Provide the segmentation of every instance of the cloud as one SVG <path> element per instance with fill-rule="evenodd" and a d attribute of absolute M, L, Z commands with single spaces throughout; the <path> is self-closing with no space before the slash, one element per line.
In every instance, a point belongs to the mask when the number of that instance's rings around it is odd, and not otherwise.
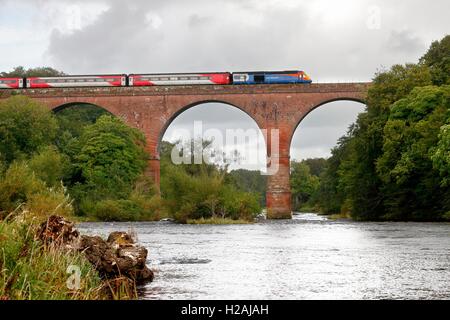
<path fill-rule="evenodd" d="M 425 52 L 426 48 L 424 41 L 411 31 L 409 30 L 400 30 L 402 31 L 393 30 L 390 34 L 388 41 L 387 46 L 394 51 L 402 53 L 408 53 L 412 52 L 422 54 Z"/>

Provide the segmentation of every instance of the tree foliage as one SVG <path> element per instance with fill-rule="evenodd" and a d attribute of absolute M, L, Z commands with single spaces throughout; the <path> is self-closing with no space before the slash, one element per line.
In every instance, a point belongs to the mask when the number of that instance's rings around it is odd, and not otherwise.
<path fill-rule="evenodd" d="M 234 183 L 233 179 L 227 171 L 226 167 L 204 162 L 201 164 L 182 164 L 176 165 L 172 163 L 170 156 L 173 148 L 177 148 L 176 145 L 166 142 L 162 142 L 161 152 L 161 194 L 168 211 L 175 219 L 181 222 L 185 222 L 189 219 L 194 219 L 216 217 L 252 220 L 261 210 L 258 194 L 251 192 L 247 192 L 239 189 Z M 204 145 L 208 147 L 208 142 Z"/>
<path fill-rule="evenodd" d="M 311 170 L 309 164 L 311 161 L 308 162 L 304 161 L 300 162 L 292 161 L 291 164 L 291 169 L 290 180 L 292 196 L 294 210 L 300 209 L 300 205 L 306 203 L 311 200 L 311 199 L 316 192 L 319 186 L 319 180 L 318 176 L 311 174 Z"/>
<path fill-rule="evenodd" d="M 25 69 L 23 66 L 18 66 L 11 71 L 9 72 L 1 72 L 0 75 L 2 77 L 18 77 L 22 78 L 27 77 L 43 77 L 62 76 L 66 74 L 62 72 L 57 70 L 50 67 L 41 67 Z"/>
<path fill-rule="evenodd" d="M 441 40 L 433 42 L 431 46 L 425 55 L 421 58 L 420 62 L 424 64 L 430 68 L 433 84 L 438 85 L 450 84 L 450 35 L 448 35 Z"/>
<path fill-rule="evenodd" d="M 146 166 L 147 155 L 145 151 L 145 140 L 141 132 L 136 129 L 129 127 L 120 119 L 105 115 L 99 118 L 96 123 L 86 127 L 82 134 L 76 142 L 74 149 L 78 150 L 71 160 L 79 180 L 77 189 L 90 194 L 94 198 L 119 198 L 128 196 L 134 183 L 144 170 Z"/>
<path fill-rule="evenodd" d="M 33 154 L 41 147 L 53 144 L 58 128 L 56 120 L 46 107 L 26 97 L 20 96 L 14 96 L 4 101 L 0 102 L 0 158 L 7 164 L 11 163 L 14 159 L 25 158 Z"/>
<path fill-rule="evenodd" d="M 449 36 L 440 41 L 434 43 L 418 64 L 395 65 L 389 70 L 377 73 L 368 94 L 366 112 L 359 115 L 355 124 L 351 126 L 346 136 L 342 138 L 327 162 L 327 167 L 321 178 L 317 199 L 320 209 L 327 213 L 349 211 L 353 218 L 367 220 L 438 220 L 445 217 L 450 208 L 450 194 L 447 184 L 448 162 L 448 150 L 446 126 L 449 122 L 449 86 L 443 86 L 448 80 Z"/>

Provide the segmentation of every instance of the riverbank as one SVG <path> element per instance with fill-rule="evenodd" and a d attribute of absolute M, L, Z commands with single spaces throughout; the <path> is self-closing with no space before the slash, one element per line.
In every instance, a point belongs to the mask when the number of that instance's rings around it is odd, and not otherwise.
<path fill-rule="evenodd" d="M 44 222 L 28 212 L 24 212 L 0 221 L 0 300 L 101 300 L 112 299 L 125 300 L 137 298 L 136 284 L 139 279 L 153 279 L 153 274 L 145 265 L 147 249 L 137 246 L 126 233 L 112 233 L 106 242 L 99 237 L 80 236 L 77 230 L 73 228 L 73 224 L 61 217 L 51 216 Z M 122 238 L 128 239 L 123 243 Z"/>
<path fill-rule="evenodd" d="M 190 219 L 187 220 L 187 224 L 212 224 L 216 225 L 235 224 L 250 224 L 256 222 L 242 219 L 235 219 L 216 217 L 212 217 L 210 218 Z"/>
<path fill-rule="evenodd" d="M 22 215 L 10 220 L 0 221 L 0 299 L 7 300 L 48 300 L 76 300 L 107 299 L 104 289 L 104 284 L 94 268 L 80 252 L 69 252 L 56 248 L 47 248 L 42 244 L 35 240 L 34 236 L 38 228 L 38 223 L 35 218 Z M 78 290 L 72 290 L 67 285 L 68 277 L 67 268 L 72 265 L 78 267 L 82 281 Z"/>
<path fill-rule="evenodd" d="M 216 224 L 220 225 L 227 224 L 245 224 L 254 223 L 256 220 L 235 219 L 218 217 L 212 217 L 206 218 L 202 217 L 197 219 L 187 219 L 185 224 Z M 121 221 L 109 220 L 101 220 L 95 217 L 91 216 L 75 216 L 71 218 L 74 222 L 78 223 L 97 222 L 121 222 Z M 161 218 L 160 217 L 153 219 L 148 219 L 136 220 L 136 222 L 150 222 L 165 221 L 169 221 L 179 223 L 181 223 L 172 218 L 165 216 Z M 130 221 L 122 221 L 123 222 L 132 222 Z"/>

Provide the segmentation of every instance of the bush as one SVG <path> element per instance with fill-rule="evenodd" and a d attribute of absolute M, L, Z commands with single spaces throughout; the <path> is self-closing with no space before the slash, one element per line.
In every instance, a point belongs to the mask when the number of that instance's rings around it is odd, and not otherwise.
<path fill-rule="evenodd" d="M 204 219 L 218 217 L 234 219 L 234 220 L 241 219 L 252 220 L 261 210 L 258 194 L 241 191 L 226 179 L 227 173 L 214 166 L 209 165 L 207 169 L 203 170 L 201 165 L 193 172 L 192 167 L 188 167 L 189 171 L 182 165 L 173 165 L 166 160 L 162 162 L 161 187 L 161 192 L 164 203 L 170 215 L 176 220 L 183 223 L 193 219 Z"/>
<path fill-rule="evenodd" d="M 55 146 L 46 146 L 41 149 L 38 153 L 34 154 L 28 163 L 30 168 L 38 178 L 45 182 L 47 186 L 52 187 L 56 187 L 60 186 L 63 179 L 67 174 L 69 166 L 69 162 L 67 157 L 59 152 Z"/>
<path fill-rule="evenodd" d="M 103 221 L 132 221 L 137 220 L 140 214 L 139 209 L 135 202 L 128 200 L 102 200 L 97 203 L 93 208 L 93 212 L 91 214 L 96 218 Z"/>
<path fill-rule="evenodd" d="M 52 214 L 56 214 L 65 216 L 69 216 L 73 213 L 70 199 L 65 193 L 65 188 L 61 185 L 58 187 L 47 187 L 45 183 L 37 177 L 28 165 L 24 162 L 15 162 L 7 170 L 0 181 L 0 212 L 4 212 L 3 215 L 13 211 L 20 206 L 35 213 L 37 216 L 47 216 Z"/>
<path fill-rule="evenodd" d="M 148 197 L 134 195 L 127 199 L 114 200 L 110 199 L 100 201 L 95 204 L 89 203 L 88 201 L 83 204 L 85 206 L 84 211 L 88 208 L 90 216 L 102 221 L 127 221 L 160 220 L 163 215 L 161 208 L 161 200 L 158 196 Z"/>

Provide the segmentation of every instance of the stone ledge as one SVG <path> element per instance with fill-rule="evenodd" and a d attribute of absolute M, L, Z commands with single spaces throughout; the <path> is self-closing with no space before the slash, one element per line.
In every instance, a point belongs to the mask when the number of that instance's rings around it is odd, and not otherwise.
<path fill-rule="evenodd" d="M 313 84 L 276 84 L 254 85 L 206 85 L 184 86 L 161 86 L 139 87 L 102 87 L 66 88 L 32 89 L 0 89 L 0 99 L 15 95 L 24 95 L 37 98 L 54 97 L 79 97 L 94 96 L 98 97 L 109 96 L 157 96 L 180 95 L 208 95 L 231 94 L 267 94 L 274 93 L 278 94 L 283 93 L 325 93 L 348 92 L 365 92 L 371 84 L 369 81 L 364 83 L 335 83 Z"/>

